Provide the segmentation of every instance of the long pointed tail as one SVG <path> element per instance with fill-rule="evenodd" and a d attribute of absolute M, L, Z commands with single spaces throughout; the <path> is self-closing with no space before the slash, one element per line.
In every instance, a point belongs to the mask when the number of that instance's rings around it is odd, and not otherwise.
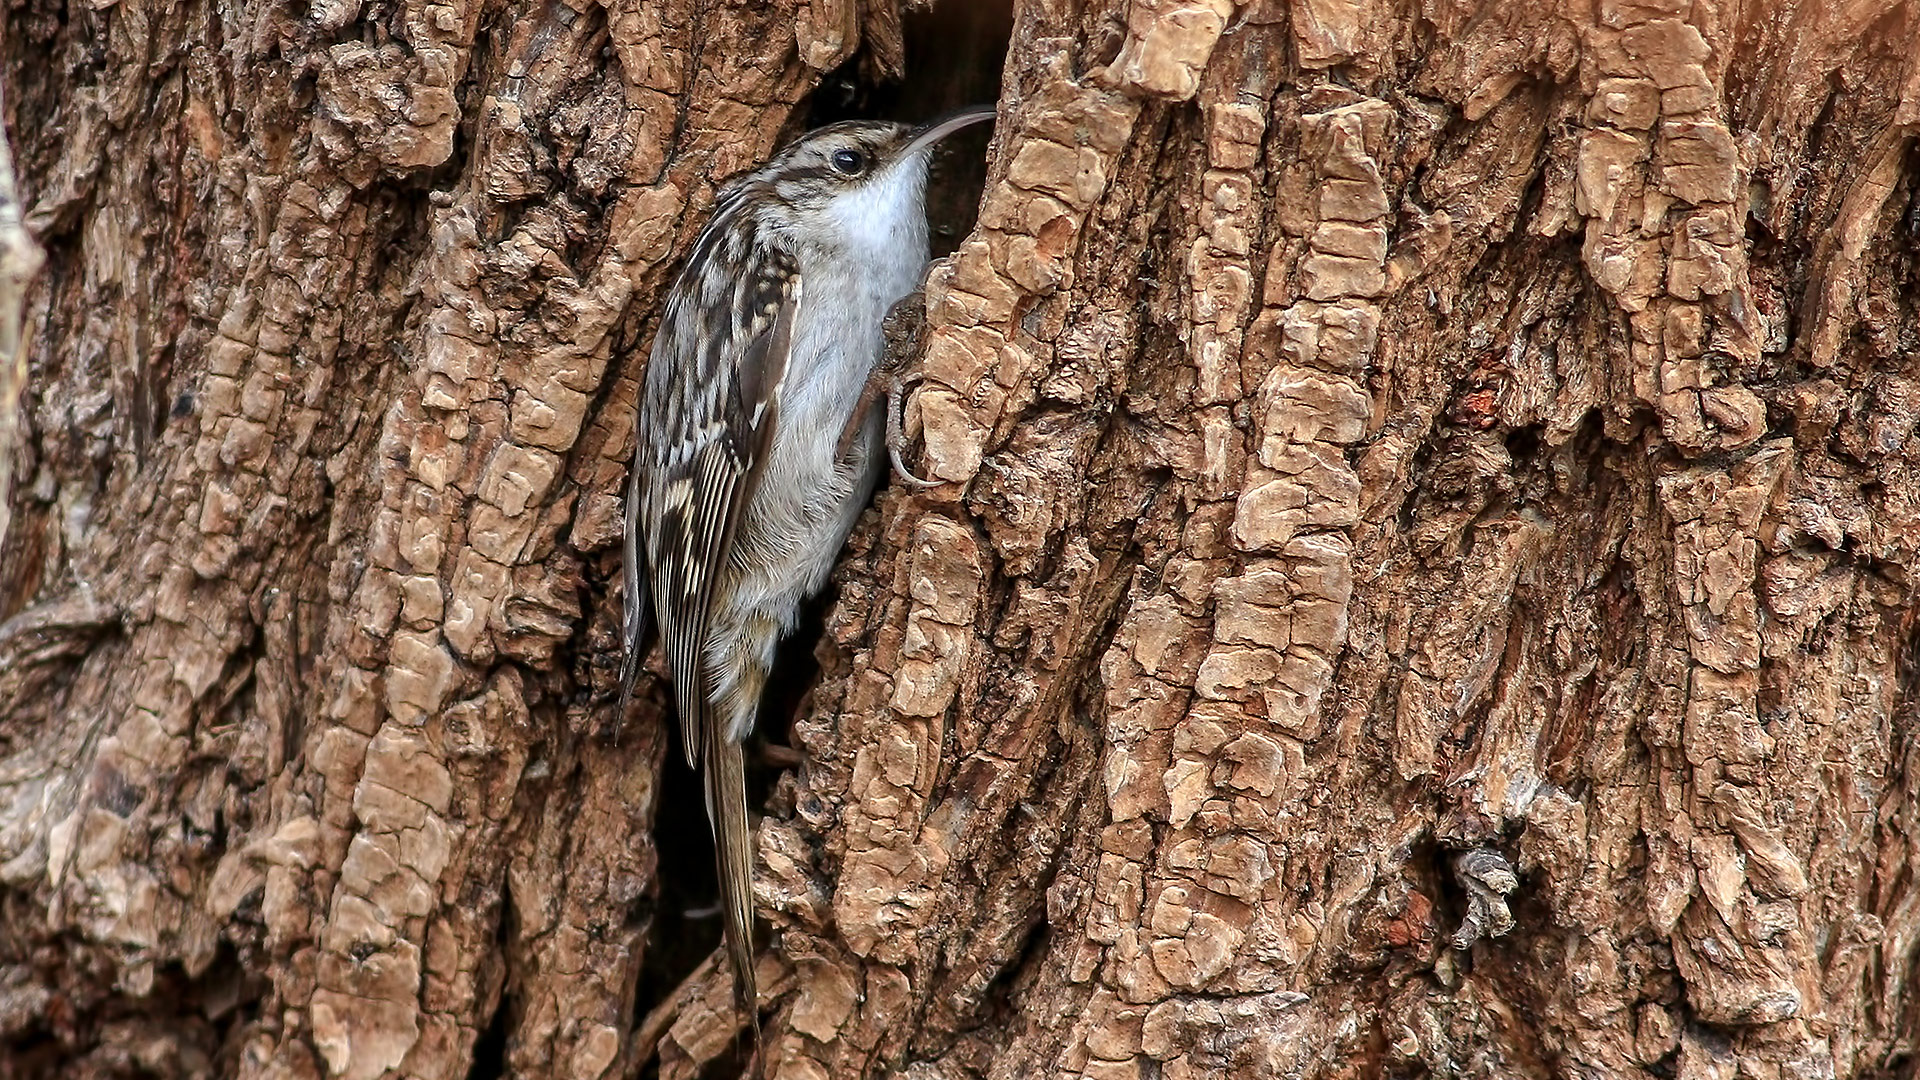
<path fill-rule="evenodd" d="M 758 1038 L 757 988 L 753 966 L 754 907 L 751 881 L 752 851 L 746 798 L 743 749 L 740 743 L 722 737 L 709 746 L 705 771 L 707 803 L 715 834 L 718 876 L 727 950 L 734 970 L 739 997 Z"/>

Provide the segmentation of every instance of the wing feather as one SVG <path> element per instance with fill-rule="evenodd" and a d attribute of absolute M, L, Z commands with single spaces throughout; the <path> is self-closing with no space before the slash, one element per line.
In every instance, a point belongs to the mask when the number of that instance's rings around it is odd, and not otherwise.
<path fill-rule="evenodd" d="M 627 517 L 624 535 L 622 572 L 624 609 L 619 701 L 616 726 L 623 721 L 629 710 L 632 693 L 639 677 L 639 670 L 647 648 L 652 604 L 648 594 L 649 578 L 641 562 L 641 535 L 636 520 L 641 497 L 641 469 L 633 467 L 630 471 L 625 510 Z"/>
<path fill-rule="evenodd" d="M 790 253 L 756 235 L 731 202 L 717 210 L 671 292 L 646 373 L 629 515 L 644 507 L 642 519 L 629 523 L 629 535 L 644 533 L 641 543 L 630 542 L 629 558 L 644 554 L 654 615 L 672 679 L 686 757 L 696 767 L 709 753 L 708 740 L 719 737 L 710 714 L 711 679 L 704 662 L 716 581 L 725 570 L 743 509 L 758 481 L 777 424 L 801 287 L 797 263 Z M 622 673 L 637 677 L 637 626 L 645 623 L 630 605 L 627 616 L 629 654 Z M 733 268 L 738 277 L 718 278 L 722 268 Z M 729 301 L 730 310 L 716 313 L 712 305 Z M 630 581 L 629 598 L 644 596 Z"/>

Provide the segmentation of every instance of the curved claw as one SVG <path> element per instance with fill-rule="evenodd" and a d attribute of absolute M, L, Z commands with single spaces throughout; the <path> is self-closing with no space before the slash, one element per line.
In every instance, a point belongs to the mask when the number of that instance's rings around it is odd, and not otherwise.
<path fill-rule="evenodd" d="M 917 374 L 901 378 L 894 378 L 889 381 L 887 396 L 887 446 L 892 465 L 898 476 L 910 486 L 923 490 L 938 486 L 945 481 L 938 479 L 925 479 L 914 473 L 903 461 L 902 452 L 905 442 L 902 419 L 905 393 L 908 387 L 920 381 L 921 377 Z"/>

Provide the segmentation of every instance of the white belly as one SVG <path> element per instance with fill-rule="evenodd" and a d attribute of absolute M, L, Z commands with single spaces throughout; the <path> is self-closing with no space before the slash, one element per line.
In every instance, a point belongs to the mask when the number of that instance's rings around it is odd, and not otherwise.
<path fill-rule="evenodd" d="M 880 326 L 891 306 L 918 286 L 927 260 L 924 225 L 905 234 L 880 238 L 856 260 L 843 255 L 803 269 L 805 286 L 795 320 L 793 347 L 765 472 L 744 510 L 728 571 L 714 614 L 717 620 L 766 619 L 789 632 L 804 600 L 824 587 L 847 537 L 877 483 L 886 460 L 883 449 L 884 403 L 869 409 L 844 456 L 836 456 L 837 445 L 884 346 Z"/>

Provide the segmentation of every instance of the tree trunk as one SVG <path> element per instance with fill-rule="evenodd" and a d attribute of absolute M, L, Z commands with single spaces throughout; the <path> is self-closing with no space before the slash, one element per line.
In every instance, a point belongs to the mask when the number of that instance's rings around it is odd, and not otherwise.
<path fill-rule="evenodd" d="M 26 399 L 0 428 L 13 493 L 0 547 L 0 1068 L 5 1078 L 960 1077 L 1624 1076 L 1700 1078 L 1909 1075 L 1920 1027 L 1920 608 L 1920 9 L 1909 3 L 1717 6 L 1705 0 L 1603 0 L 1591 6 L 1121 0 L 897 10 L 889 0 L 519 2 L 23 0 L 7 9 L 0 74 L 25 224 L 47 259 L 25 301 Z M 851 111 L 916 118 L 998 94 L 976 225 L 964 168 L 933 205 L 958 250 L 931 274 L 906 421 L 932 490 L 884 490 L 763 715 L 764 760 L 758 845 L 764 1038 L 757 1056 L 719 964 L 705 821 L 655 678 L 623 725 L 614 715 L 621 507 L 636 387 L 661 294 L 722 180 L 809 124 Z"/>

